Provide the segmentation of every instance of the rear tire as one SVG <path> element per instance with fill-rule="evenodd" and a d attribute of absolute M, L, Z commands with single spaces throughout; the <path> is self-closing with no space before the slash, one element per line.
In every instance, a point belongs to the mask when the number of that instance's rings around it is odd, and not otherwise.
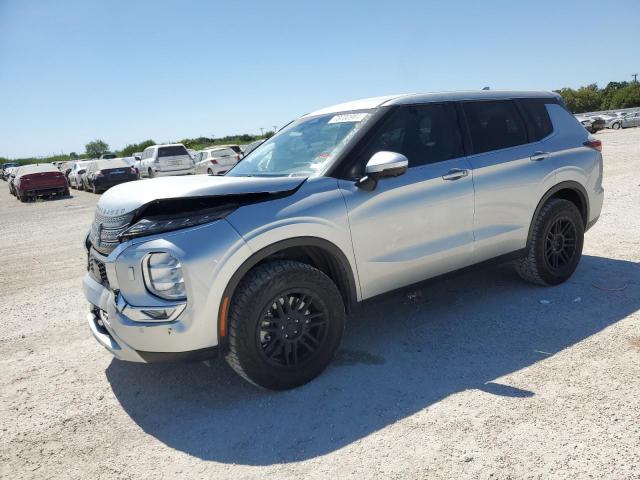
<path fill-rule="evenodd" d="M 308 382 L 320 374 L 332 360 L 343 336 L 345 313 L 343 300 L 335 284 L 321 271 L 309 265 L 294 261 L 283 260 L 264 263 L 256 267 L 245 276 L 234 294 L 229 312 L 228 334 L 229 350 L 225 357 L 230 366 L 240 375 L 251 383 L 267 389 L 280 390 L 295 388 Z"/>
<path fill-rule="evenodd" d="M 574 272 L 580 260 L 583 246 L 584 234 L 584 225 L 582 217 L 575 204 L 567 200 L 552 197 L 542 208 L 534 221 L 530 241 L 527 247 L 527 255 L 516 263 L 516 269 L 521 278 L 532 283 L 545 286 L 557 285 L 567 280 Z"/>
<path fill-rule="evenodd" d="M 618 122 L 617 122 L 612 125 L 612 129 L 617 130 L 621 128 L 621 124 Z"/>

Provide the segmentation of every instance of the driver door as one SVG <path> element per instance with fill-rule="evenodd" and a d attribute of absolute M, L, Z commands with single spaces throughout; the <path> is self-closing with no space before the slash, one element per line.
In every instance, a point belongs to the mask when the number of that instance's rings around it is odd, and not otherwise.
<path fill-rule="evenodd" d="M 409 169 L 402 176 L 380 179 L 373 192 L 358 188 L 353 180 L 338 180 L 347 205 L 352 238 L 363 299 L 367 298 L 469 265 L 473 258 L 473 232 L 474 192 L 471 166 L 465 156 L 455 106 L 450 103 L 400 107 L 391 115 L 358 157 L 358 164 L 364 167 L 369 158 L 378 151 L 393 151 L 404 154 L 409 160 Z"/>

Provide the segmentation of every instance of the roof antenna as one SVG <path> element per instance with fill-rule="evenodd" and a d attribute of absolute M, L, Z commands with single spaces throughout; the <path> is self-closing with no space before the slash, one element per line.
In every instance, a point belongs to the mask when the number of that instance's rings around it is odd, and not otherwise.
<path fill-rule="evenodd" d="M 483 91 L 487 91 L 491 89 L 490 88 L 489 86 L 486 86 L 482 88 Z"/>

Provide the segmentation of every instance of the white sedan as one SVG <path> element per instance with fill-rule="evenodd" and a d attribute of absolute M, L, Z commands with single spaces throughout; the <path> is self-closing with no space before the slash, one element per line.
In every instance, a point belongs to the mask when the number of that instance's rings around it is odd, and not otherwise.
<path fill-rule="evenodd" d="M 197 152 L 194 157 L 195 167 L 195 173 L 198 174 L 221 175 L 225 174 L 230 169 L 239 161 L 240 157 L 233 149 L 226 147 L 213 147 Z"/>

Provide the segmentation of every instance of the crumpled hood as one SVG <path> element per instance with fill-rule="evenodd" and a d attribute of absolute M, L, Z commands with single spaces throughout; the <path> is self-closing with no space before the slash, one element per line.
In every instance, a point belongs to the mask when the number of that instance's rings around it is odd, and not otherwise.
<path fill-rule="evenodd" d="M 108 216 L 122 215 L 131 212 L 144 205 L 155 200 L 166 199 L 266 193 L 280 193 L 294 190 L 305 181 L 307 177 L 235 177 L 229 176 L 189 175 L 191 176 L 168 177 L 140 180 L 121 184 L 111 188 L 102 195 L 98 203 L 97 209 L 100 214 Z"/>

